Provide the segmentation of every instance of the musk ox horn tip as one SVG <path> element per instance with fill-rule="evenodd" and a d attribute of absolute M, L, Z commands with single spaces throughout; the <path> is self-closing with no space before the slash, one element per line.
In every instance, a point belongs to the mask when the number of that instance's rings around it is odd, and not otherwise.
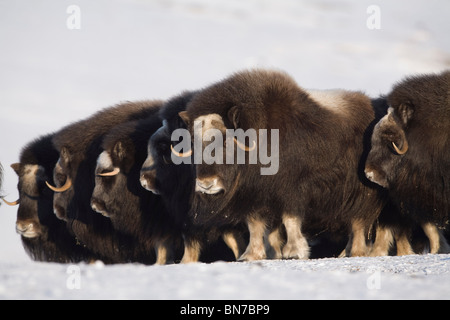
<path fill-rule="evenodd" d="M 20 203 L 20 199 L 17 200 L 13 202 L 10 202 L 4 199 L 6 198 L 2 197 L 1 198 L 5 204 L 7 204 L 9 206 L 15 206 L 19 204 Z"/>

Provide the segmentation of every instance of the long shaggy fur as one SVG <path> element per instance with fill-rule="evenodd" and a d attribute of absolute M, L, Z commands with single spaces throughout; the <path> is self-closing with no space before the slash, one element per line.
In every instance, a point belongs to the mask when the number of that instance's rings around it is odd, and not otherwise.
<path fill-rule="evenodd" d="M 62 172 L 58 172 L 55 167 L 55 183 L 61 186 L 68 176 L 73 182 L 72 188 L 65 192 L 54 194 L 54 204 L 57 209 L 61 208 L 65 220 L 78 241 L 95 253 L 100 255 L 103 259 L 114 262 L 132 262 L 153 263 L 155 259 L 153 252 L 143 252 L 139 246 L 135 246 L 132 236 L 121 233 L 114 229 L 110 220 L 93 211 L 90 205 L 90 201 L 95 184 L 95 171 L 97 158 L 102 151 L 101 144 L 104 136 L 117 125 L 130 121 L 145 118 L 154 113 L 154 109 L 161 105 L 161 101 L 144 101 L 140 102 L 130 102 L 105 109 L 86 119 L 68 126 L 60 131 L 53 141 L 56 148 L 60 153 L 60 162 Z"/>
<path fill-rule="evenodd" d="M 23 221 L 27 223 L 33 223 L 34 229 L 39 231 L 39 235 L 34 238 L 28 238 L 21 236 L 22 242 L 25 250 L 32 259 L 37 261 L 67 263 L 71 262 L 90 261 L 97 258 L 94 254 L 84 247 L 78 244 L 74 236 L 70 234 L 65 223 L 57 218 L 53 212 L 53 194 L 46 186 L 44 182 L 49 181 L 53 184 L 52 174 L 53 168 L 58 160 L 59 154 L 54 148 L 52 142 L 53 134 L 36 139 L 23 148 L 20 157 L 20 166 L 13 166 L 19 177 L 18 189 L 20 197 L 20 204 L 18 208 L 17 217 L 18 222 Z M 25 171 L 25 167 L 31 165 L 37 165 L 41 168 L 32 179 L 24 179 Z"/>
<path fill-rule="evenodd" d="M 379 168 L 381 163 L 389 182 L 388 188 L 391 197 L 403 214 L 411 217 L 419 223 L 432 222 L 443 228 L 447 227 L 450 213 L 450 70 L 439 74 L 434 74 L 410 77 L 395 85 L 391 93 L 387 97 L 389 105 L 393 108 L 393 117 L 395 121 L 378 132 L 376 137 L 381 143 L 375 146 L 372 151 L 373 156 L 371 159 Z M 403 155 L 398 155 L 388 149 L 389 143 L 389 132 L 404 132 L 409 147 L 407 152 Z"/>

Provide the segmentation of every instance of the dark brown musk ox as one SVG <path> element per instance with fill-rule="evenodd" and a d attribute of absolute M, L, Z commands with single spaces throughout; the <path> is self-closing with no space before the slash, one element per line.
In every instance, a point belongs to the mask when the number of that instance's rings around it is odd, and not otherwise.
<path fill-rule="evenodd" d="M 17 174 L 19 179 L 18 186 L 19 200 L 12 202 L 4 201 L 9 205 L 19 205 L 17 213 L 16 231 L 20 234 L 23 246 L 27 254 L 36 261 L 66 263 L 83 261 L 89 262 L 98 258 L 84 246 L 79 245 L 73 235 L 69 233 L 65 222 L 58 219 L 53 212 L 53 192 L 47 188 L 45 181 L 53 182 L 53 169 L 59 157 L 58 153 L 52 143 L 53 133 L 41 137 L 27 144 L 22 150 L 19 158 L 21 162 L 10 165 Z"/>
<path fill-rule="evenodd" d="M 181 114 L 194 138 L 193 152 L 196 174 L 196 194 L 190 214 L 194 224 L 206 227 L 247 223 L 251 241 L 240 260 L 254 260 L 266 258 L 265 239 L 268 231 L 277 230 L 283 225 L 287 236 L 287 241 L 282 250 L 283 258 L 305 259 L 309 257 L 310 251 L 306 236 L 326 231 L 337 234 L 345 230 L 350 236 L 348 253 L 352 256 L 368 255 L 366 238 L 385 202 L 378 190 L 365 178 L 361 158 L 364 151 L 364 133 L 375 117 L 370 99 L 362 93 L 342 90 L 318 91 L 308 91 L 301 88 L 285 73 L 267 70 L 254 70 L 237 73 L 199 92 L 188 104 L 187 111 Z M 239 150 L 246 150 L 245 164 L 237 164 Z M 247 137 L 237 134 L 237 129 L 242 129 Z M 234 163 L 228 153 L 234 149 Z"/>
<path fill-rule="evenodd" d="M 185 110 L 187 104 L 197 92 L 185 92 L 167 101 L 161 110 L 159 115 L 164 125 L 154 133 L 148 142 L 148 156 L 143 165 L 140 178 L 142 186 L 146 189 L 162 197 L 171 218 L 182 231 L 185 249 L 181 262 L 185 263 L 201 261 L 208 262 L 219 260 L 232 261 L 238 258 L 245 248 L 244 240 L 241 235 L 242 231 L 235 228 L 212 228 L 208 230 L 193 226 L 188 215 L 194 195 L 195 179 L 194 166 L 190 164 L 176 164 L 172 161 L 171 150 L 173 143 L 171 137 L 175 130 L 187 128 L 178 113 Z M 221 236 L 225 243 L 218 241 Z"/>
<path fill-rule="evenodd" d="M 431 253 L 450 252 L 449 247 L 442 233 L 442 229 L 448 228 L 450 207 L 450 71 L 446 71 L 440 74 L 432 74 L 408 77 L 394 86 L 387 98 L 390 107 L 387 113 L 376 126 L 372 138 L 372 146 L 365 167 L 366 176 L 372 181 L 387 189 L 390 197 L 402 214 L 408 217 L 421 225 L 429 240 Z"/>
<path fill-rule="evenodd" d="M 71 124 L 60 130 L 53 140 L 53 144 L 59 153 L 60 157 L 54 169 L 54 182 L 57 187 L 47 184 L 55 192 L 53 204 L 57 217 L 67 222 L 67 226 L 80 242 L 94 253 L 100 255 L 102 259 L 115 263 L 136 262 L 151 264 L 155 262 L 154 252 L 143 252 L 141 247 L 137 246 L 132 236 L 121 233 L 114 229 L 110 219 L 99 214 L 91 208 L 91 199 L 95 184 L 95 172 L 97 160 L 102 150 L 101 145 L 104 136 L 117 125 L 130 121 L 146 118 L 155 112 L 155 108 L 159 108 L 162 103 L 161 101 L 142 101 L 138 102 L 127 102 L 100 111 L 88 118 Z"/>
<path fill-rule="evenodd" d="M 180 251 L 182 245 L 181 230 L 172 220 L 166 210 L 161 197 L 153 194 L 141 187 L 140 180 L 140 174 L 141 168 L 147 156 L 147 144 L 151 136 L 161 125 L 159 118 L 159 109 L 155 108 L 154 113 L 145 119 L 132 121 L 116 126 L 105 136 L 102 145 L 103 151 L 98 158 L 96 170 L 95 186 L 90 204 L 94 210 L 111 219 L 114 228 L 120 232 L 133 236 L 136 240 L 136 245 L 142 246 L 147 251 L 156 250 L 157 264 L 164 264 L 173 262 L 176 256 L 176 251 Z"/>

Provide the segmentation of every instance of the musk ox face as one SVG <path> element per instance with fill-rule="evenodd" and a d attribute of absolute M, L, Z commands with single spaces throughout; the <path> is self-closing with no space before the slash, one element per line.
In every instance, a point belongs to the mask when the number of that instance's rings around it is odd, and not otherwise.
<path fill-rule="evenodd" d="M 129 145 L 128 149 L 121 141 L 117 141 L 111 150 L 105 150 L 99 155 L 95 171 L 95 185 L 91 200 L 91 205 L 92 209 L 106 217 L 117 217 L 117 215 L 133 209 L 139 204 L 139 194 L 137 190 L 134 190 L 132 183 L 129 182 L 130 171 L 134 163 L 134 152 Z"/>
<path fill-rule="evenodd" d="M 217 196 L 228 195 L 235 190 L 238 180 L 239 168 L 238 164 L 246 163 L 247 155 L 255 150 L 257 142 L 257 138 L 255 134 L 249 138 L 250 142 L 246 144 L 245 140 L 245 136 L 241 130 L 242 135 L 237 136 L 231 133 L 234 129 L 226 128 L 225 121 L 222 116 L 216 113 L 200 116 L 193 120 L 189 119 L 186 112 L 181 112 L 180 115 L 187 125 L 191 124 L 190 129 L 194 151 L 190 151 L 193 155 L 196 176 L 195 183 L 195 191 L 200 196 Z M 172 151 L 176 156 L 180 156 L 177 152 Z"/>
<path fill-rule="evenodd" d="M 170 158 L 170 145 L 171 145 L 169 129 L 167 121 L 164 121 L 162 126 L 152 135 L 148 142 L 147 157 L 143 164 L 140 175 L 140 181 L 143 188 L 156 194 L 160 194 L 163 193 L 164 183 L 170 177 L 165 177 L 164 174 L 170 171 L 164 168 L 172 164 Z"/>
<path fill-rule="evenodd" d="M 69 221 L 68 213 L 68 209 L 71 202 L 74 196 L 74 190 L 72 182 L 74 180 L 71 176 L 71 156 L 69 152 L 66 148 L 62 148 L 60 152 L 60 157 L 58 161 L 55 166 L 53 174 L 53 179 L 56 186 L 53 186 L 47 182 L 47 186 L 54 192 L 53 207 L 55 215 L 60 219 L 65 221 Z"/>
<path fill-rule="evenodd" d="M 385 188 L 389 188 L 390 184 L 395 181 L 396 171 L 401 169 L 399 165 L 403 156 L 407 153 L 409 147 L 404 128 L 404 124 L 408 119 L 399 117 L 393 108 L 389 108 L 387 113 L 376 125 L 373 132 L 370 151 L 366 161 L 365 170 L 366 177 L 373 182 Z"/>
<path fill-rule="evenodd" d="M 16 225 L 16 232 L 25 238 L 35 238 L 43 236 L 47 233 L 46 221 L 51 219 L 52 212 L 53 196 L 51 191 L 46 187 L 45 183 L 48 179 L 45 169 L 41 166 L 28 164 L 24 165 L 18 163 L 11 165 L 19 177 L 19 182 L 18 187 L 20 199 L 13 204 L 19 204 Z"/>
<path fill-rule="evenodd" d="M 183 153 L 174 151 L 174 145 L 178 143 L 172 141 L 172 134 L 175 130 L 180 129 L 185 130 L 185 126 L 180 117 L 176 116 L 171 119 L 163 121 L 163 126 L 158 129 L 151 137 L 148 144 L 148 155 L 141 169 L 141 185 L 146 189 L 156 194 L 167 195 L 171 194 L 179 188 L 188 187 L 186 186 L 175 186 L 178 182 L 180 178 L 187 179 L 191 178 L 191 165 L 182 163 L 175 163 L 172 161 L 173 157 L 179 157 L 184 159 L 191 158 L 192 152 Z M 174 156 L 174 152 L 178 155 Z"/>
<path fill-rule="evenodd" d="M 106 217 L 110 217 L 117 212 L 117 197 L 120 197 L 126 190 L 126 178 L 121 172 L 120 167 L 114 165 L 110 155 L 106 150 L 100 154 L 95 171 L 95 185 L 91 200 L 91 205 L 92 209 Z"/>

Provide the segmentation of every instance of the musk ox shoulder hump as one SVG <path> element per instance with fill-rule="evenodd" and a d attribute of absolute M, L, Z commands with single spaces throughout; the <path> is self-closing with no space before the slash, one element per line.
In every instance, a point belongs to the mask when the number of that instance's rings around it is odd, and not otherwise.
<path fill-rule="evenodd" d="M 305 91 L 313 101 L 317 103 L 321 107 L 333 112 L 334 113 L 343 115 L 347 116 L 362 108 L 369 110 L 371 109 L 371 102 L 369 97 L 364 94 L 360 92 L 347 91 L 342 89 L 328 90 L 313 90 L 307 89 Z"/>

